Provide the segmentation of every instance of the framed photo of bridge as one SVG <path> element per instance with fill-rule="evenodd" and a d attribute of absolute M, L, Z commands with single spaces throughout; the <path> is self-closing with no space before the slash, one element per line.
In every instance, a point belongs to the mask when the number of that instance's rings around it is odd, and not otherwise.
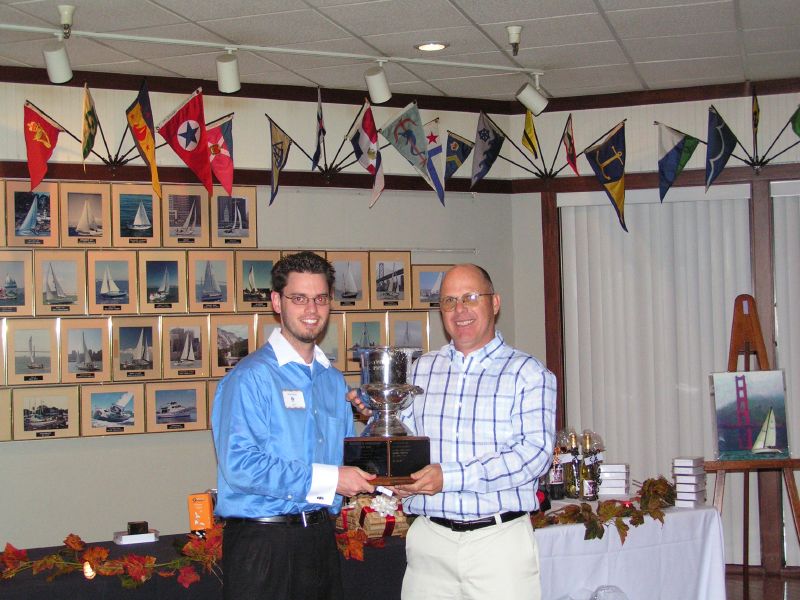
<path fill-rule="evenodd" d="M 59 247 L 59 237 L 58 184 L 54 182 L 42 182 L 32 193 L 29 180 L 6 182 L 6 221 L 7 243 L 9 247 L 48 248 Z"/>
<path fill-rule="evenodd" d="M 147 423 L 146 427 L 148 432 L 158 432 L 200 430 L 206 429 L 208 421 L 206 395 L 206 381 L 161 382 L 146 383 L 146 405 Z"/>
<path fill-rule="evenodd" d="M 232 188 L 233 195 L 229 195 L 219 186 L 215 186 L 213 195 L 211 199 L 211 245 L 215 247 L 234 248 L 253 248 L 257 247 L 256 216 L 256 193 L 254 187 L 236 186 Z"/>
<path fill-rule="evenodd" d="M 327 258 L 335 269 L 335 278 L 332 305 L 332 310 L 368 310 L 370 305 L 369 253 L 365 251 L 336 251 L 327 253 Z"/>
<path fill-rule="evenodd" d="M 372 309 L 403 309 L 407 310 L 411 308 L 411 288 L 410 283 L 411 263 L 410 252 L 369 252 L 370 266 L 370 288 L 371 292 L 370 305 Z"/>
<path fill-rule="evenodd" d="M 258 250 L 244 250 L 235 252 L 236 293 L 236 304 L 237 312 L 257 312 L 272 311 L 271 297 L 272 285 L 271 271 L 276 262 L 280 259 L 280 251 Z"/>
<path fill-rule="evenodd" d="M 188 251 L 188 296 L 189 312 L 197 313 L 202 312 L 234 312 L 234 299 L 236 287 L 234 277 L 234 252 L 220 250 Z"/>
<path fill-rule="evenodd" d="M 411 269 L 412 277 L 412 308 L 417 309 L 430 309 L 439 307 L 440 286 L 445 273 L 453 265 L 412 265 Z"/>
<path fill-rule="evenodd" d="M 117 247 L 161 247 L 161 200 L 155 193 L 151 185 L 131 184 L 112 184 L 111 190 L 112 200 L 112 219 L 113 227 L 112 244 Z"/>
<path fill-rule="evenodd" d="M 118 384 L 116 385 L 91 385 L 81 386 L 81 436 L 115 435 L 137 433 L 143 433 L 145 429 L 144 384 Z"/>
<path fill-rule="evenodd" d="M 61 345 L 61 383 L 73 383 L 102 382 L 111 380 L 109 343 L 109 327 L 108 318 L 61 319 L 61 331 L 60 339 Z"/>
<path fill-rule="evenodd" d="M 221 377 L 234 368 L 238 362 L 256 349 L 256 343 L 255 320 L 254 315 L 211 315 L 210 319 L 211 361 L 211 377 Z"/>
<path fill-rule="evenodd" d="M 59 349 L 57 341 L 57 320 L 53 318 L 39 318 L 35 319 L 8 319 L 7 324 L 7 385 L 49 384 L 60 383 L 59 359 Z"/>
<path fill-rule="evenodd" d="M 35 289 L 33 274 L 33 254 L 26 250 L 0 250 L 0 292 L 0 316 L 33 316 Z"/>
<path fill-rule="evenodd" d="M 162 246 L 169 247 L 199 248 L 209 246 L 209 198 L 205 187 L 201 185 L 163 185 L 162 190 L 162 211 L 163 227 Z"/>
<path fill-rule="evenodd" d="M 208 316 L 164 316 L 162 320 L 162 346 L 163 378 L 170 379 L 204 377 L 209 377 Z"/>
<path fill-rule="evenodd" d="M 185 313 L 187 306 L 186 264 L 186 253 L 182 251 L 165 251 L 149 250 L 138 252 L 139 266 L 139 312 L 143 314 Z"/>
<path fill-rule="evenodd" d="M 37 316 L 51 316 L 82 315 L 86 314 L 86 275 L 85 252 L 78 250 L 44 250 L 34 253 L 34 275 L 36 283 L 35 302 Z"/>
<path fill-rule="evenodd" d="M 136 252 L 132 250 L 111 251 L 107 250 L 89 250 L 87 254 L 88 308 L 89 314 L 136 314 L 138 294 L 136 263 Z"/>
<path fill-rule="evenodd" d="M 158 317 L 116 317 L 112 319 L 112 377 L 115 382 L 130 381 L 143 381 L 161 378 L 161 342 Z"/>
<path fill-rule="evenodd" d="M 74 183 L 63 183 L 59 184 L 61 236 L 61 247 L 111 247 L 112 236 L 111 231 L 111 213 L 110 188 L 108 184 Z"/>
<path fill-rule="evenodd" d="M 14 389 L 12 395 L 13 432 L 12 436 L 14 440 L 48 439 L 66 437 L 77 437 L 79 433 L 79 407 L 78 386 L 52 386 L 54 387 L 18 388 Z"/>

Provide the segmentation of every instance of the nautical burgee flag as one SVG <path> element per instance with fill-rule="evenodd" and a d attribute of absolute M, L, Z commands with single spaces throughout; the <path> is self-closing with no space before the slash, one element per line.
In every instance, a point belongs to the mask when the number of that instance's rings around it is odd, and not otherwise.
<path fill-rule="evenodd" d="M 229 195 L 232 195 L 232 190 L 234 171 L 232 125 L 233 113 L 207 124 L 207 139 L 209 150 L 211 169 L 215 177 Z"/>
<path fill-rule="evenodd" d="M 722 172 L 738 142 L 736 137 L 713 106 L 709 107 L 705 179 L 707 191 L 714 181 Z"/>
<path fill-rule="evenodd" d="M 793 130 L 796 135 L 800 138 L 800 107 L 798 107 L 791 118 L 790 122 Z"/>
<path fill-rule="evenodd" d="M 369 102 L 365 102 L 353 126 L 348 134 L 357 160 L 367 171 L 375 176 L 372 191 L 369 207 L 371 208 L 376 203 L 385 187 L 385 183 L 377 130 Z"/>
<path fill-rule="evenodd" d="M 585 150 L 584 155 L 592 168 L 599 182 L 603 185 L 604 189 L 617 213 L 619 221 L 623 229 L 627 231 L 624 216 L 625 188 L 625 125 L 624 121 L 616 126 L 603 141 Z"/>
<path fill-rule="evenodd" d="M 318 86 L 318 97 L 316 119 L 316 145 L 314 153 L 312 157 L 312 171 L 317 169 L 324 144 L 324 138 L 326 134 L 326 131 L 323 118 L 321 99 L 321 90 Z"/>
<path fill-rule="evenodd" d="M 571 113 L 570 113 L 567 120 L 562 138 L 562 142 L 565 149 L 566 160 L 569 165 L 576 174 L 576 175 L 580 175 L 577 167 L 577 158 Z"/>
<path fill-rule="evenodd" d="M 478 122 L 474 147 L 472 168 L 471 187 L 473 187 L 482 179 L 487 175 L 500 153 L 505 137 L 501 131 L 495 127 L 488 116 L 481 110 Z"/>
<path fill-rule="evenodd" d="M 445 181 L 451 178 L 471 153 L 474 143 L 448 130 L 446 156 L 445 173 L 444 177 Z"/>
<path fill-rule="evenodd" d="M 270 124 L 271 146 L 271 173 L 270 182 L 271 192 L 269 206 L 273 203 L 278 192 L 280 180 L 280 175 L 288 160 L 289 153 L 293 140 L 267 115 Z"/>
<path fill-rule="evenodd" d="M 699 143 L 698 139 L 683 133 L 663 124 L 659 123 L 659 141 L 658 154 L 659 184 L 660 200 L 663 201 L 667 192 L 685 167 Z"/>
<path fill-rule="evenodd" d="M 439 132 L 438 123 L 439 119 L 437 118 L 424 125 L 425 133 L 427 140 L 427 147 L 428 159 L 426 164 L 431 184 L 437 195 L 442 205 L 444 205 L 444 188 L 438 172 L 440 159 L 442 152 L 442 146 Z"/>
<path fill-rule="evenodd" d="M 526 114 L 523 134 L 521 144 L 529 150 L 536 160 L 539 156 L 540 151 L 539 148 L 539 143 L 534 124 L 533 115 L 530 110 L 526 110 Z"/>
<path fill-rule="evenodd" d="M 84 163 L 84 172 L 85 170 L 85 160 L 91 152 L 93 148 L 98 127 L 98 120 L 94 102 L 88 87 L 88 83 L 85 83 L 82 113 L 82 156 Z"/>
<path fill-rule="evenodd" d="M 162 192 L 156 163 L 155 146 L 155 130 L 152 112 L 146 80 L 143 80 L 138 94 L 135 100 L 126 110 L 127 121 L 136 147 L 142 159 L 150 171 L 152 188 L 160 199 Z"/>
<path fill-rule="evenodd" d="M 27 155 L 27 160 L 30 177 L 31 192 L 39 185 L 47 171 L 47 163 L 56 147 L 59 133 L 64 130 L 27 101 L 24 106 L 24 133 Z"/>
<path fill-rule="evenodd" d="M 383 136 L 414 168 L 433 188 L 427 168 L 428 154 L 424 126 L 416 102 L 411 102 L 394 117 L 385 123 L 380 131 Z"/>

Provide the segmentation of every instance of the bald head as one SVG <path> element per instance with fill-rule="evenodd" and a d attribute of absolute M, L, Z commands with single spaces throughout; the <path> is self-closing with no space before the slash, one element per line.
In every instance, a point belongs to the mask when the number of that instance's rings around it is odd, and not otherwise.
<path fill-rule="evenodd" d="M 466 355 L 486 345 L 495 336 L 495 320 L 500 308 L 500 296 L 496 294 L 489 274 L 482 268 L 473 264 L 459 264 L 448 270 L 443 279 L 440 291 L 440 302 L 447 297 L 456 299 L 454 310 L 442 310 L 441 314 L 444 327 L 457 349 Z M 464 301 L 472 294 L 477 294 L 477 299 Z"/>

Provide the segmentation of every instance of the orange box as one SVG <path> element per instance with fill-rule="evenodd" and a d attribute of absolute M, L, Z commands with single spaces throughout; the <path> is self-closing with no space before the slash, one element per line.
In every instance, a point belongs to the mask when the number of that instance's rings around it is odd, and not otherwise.
<path fill-rule="evenodd" d="M 212 499 L 210 493 L 206 492 L 202 493 L 190 494 L 188 497 L 188 509 L 189 515 L 190 531 L 203 531 L 212 527 L 214 522 L 213 517 Z"/>

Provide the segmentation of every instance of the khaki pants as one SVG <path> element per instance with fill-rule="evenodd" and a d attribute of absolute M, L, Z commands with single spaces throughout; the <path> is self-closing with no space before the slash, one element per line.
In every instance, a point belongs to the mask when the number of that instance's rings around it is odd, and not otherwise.
<path fill-rule="evenodd" d="M 505 523 L 468 532 L 454 532 L 448 528 L 433 523 L 424 517 L 418 517 L 409 528 L 406 542 L 407 566 L 402 589 L 402 600 L 541 600 L 538 553 L 530 520 L 524 517 Z"/>

